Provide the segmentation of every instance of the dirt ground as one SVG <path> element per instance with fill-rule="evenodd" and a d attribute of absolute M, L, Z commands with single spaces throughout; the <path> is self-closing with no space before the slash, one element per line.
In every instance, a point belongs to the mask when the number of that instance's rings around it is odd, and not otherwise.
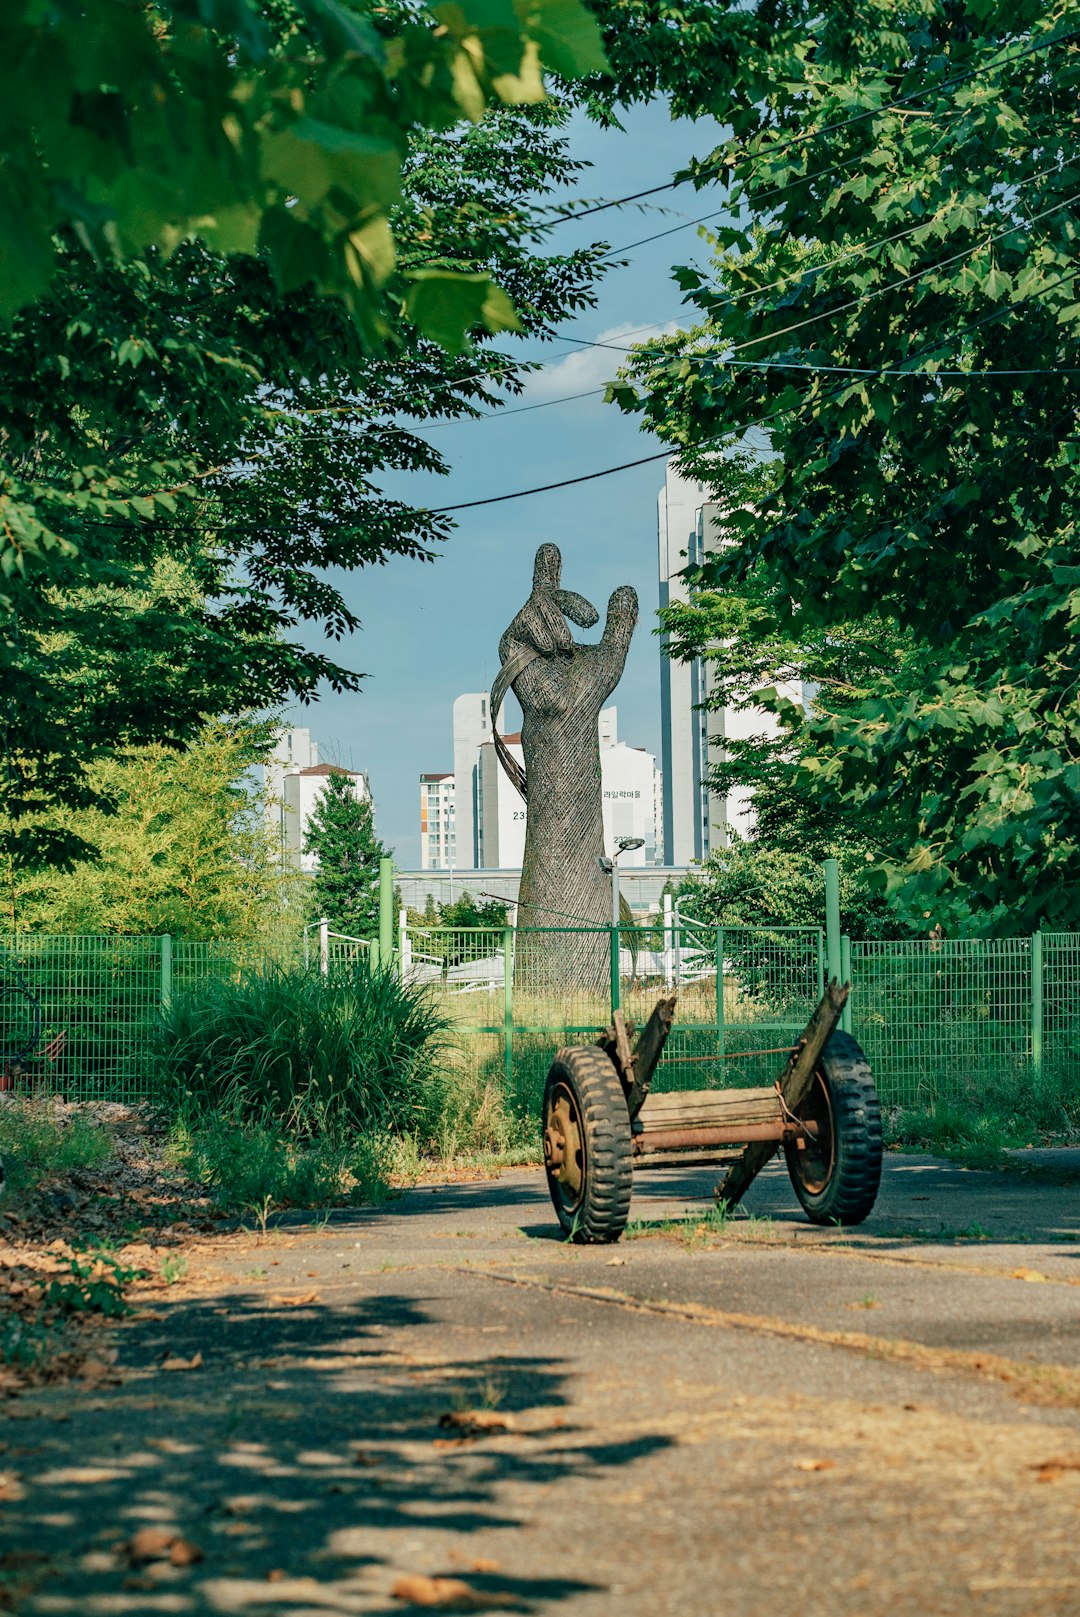
<path fill-rule="evenodd" d="M 769 1169 L 748 1197 L 749 1217 L 714 1235 L 699 1225 L 713 1175 L 707 1170 L 639 1176 L 634 1214 L 644 1227 L 616 1248 L 580 1249 L 558 1241 L 540 1174 L 516 1169 L 497 1180 L 418 1188 L 386 1208 L 291 1218 L 264 1233 L 187 1228 L 173 1236 L 188 1261 L 182 1277 L 137 1287 L 132 1317 L 94 1329 L 88 1378 L 37 1386 L 5 1401 L 0 1453 L 0 1607 L 36 1614 L 240 1613 L 263 1617 L 443 1610 L 756 1616 L 797 1609 L 805 1617 L 1080 1613 L 1080 1205 L 1072 1160 L 1009 1173 L 969 1173 L 927 1158 L 891 1155 L 876 1213 L 858 1232 L 817 1231 L 802 1219 L 781 1167 Z"/>

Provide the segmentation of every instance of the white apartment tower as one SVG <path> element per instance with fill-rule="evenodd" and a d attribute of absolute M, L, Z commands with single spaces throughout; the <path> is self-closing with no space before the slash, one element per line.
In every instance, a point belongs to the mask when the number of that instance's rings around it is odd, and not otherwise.
<path fill-rule="evenodd" d="M 453 773 L 421 774 L 420 783 L 421 869 L 454 869 L 457 865 L 455 777 Z"/>
<path fill-rule="evenodd" d="M 647 866 L 657 863 L 657 804 L 661 795 L 659 774 L 652 754 L 618 741 L 616 706 L 602 710 L 598 720 L 605 850 L 614 852 L 617 837 L 641 838 L 643 847 L 626 852 L 621 861 L 624 866 Z M 479 868 L 517 869 L 523 861 L 527 814 L 526 803 L 500 767 L 493 740 L 480 745 L 478 784 Z M 520 733 L 508 733 L 503 738 L 513 756 L 523 764 Z"/>
<path fill-rule="evenodd" d="M 710 797 L 706 784 L 710 765 L 722 760 L 725 741 L 778 733 L 774 715 L 754 705 L 707 710 L 703 706 L 711 691 L 711 666 L 702 658 L 677 663 L 667 655 L 668 635 L 661 636 L 661 711 L 662 769 L 665 786 L 663 810 L 663 864 L 681 866 L 707 857 L 711 848 L 727 846 L 731 830 L 744 837 L 754 829 L 752 793 L 740 787 L 723 797 Z M 669 464 L 658 502 L 659 606 L 689 600 L 691 591 L 683 574 L 725 543 L 721 506 L 707 500 L 705 487 L 681 477 Z M 789 700 L 805 702 L 810 695 L 800 681 L 777 687 Z"/>
<path fill-rule="evenodd" d="M 457 697 L 453 704 L 453 777 L 455 785 L 455 802 L 457 863 L 466 868 L 477 868 L 481 865 L 478 822 L 479 792 L 479 753 L 481 746 L 492 739 L 488 693 L 469 693 Z"/>

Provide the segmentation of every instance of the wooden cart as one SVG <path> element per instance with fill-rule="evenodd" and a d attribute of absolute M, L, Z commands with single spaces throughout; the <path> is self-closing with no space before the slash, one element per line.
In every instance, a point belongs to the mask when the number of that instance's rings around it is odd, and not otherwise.
<path fill-rule="evenodd" d="M 770 1087 L 652 1093 L 650 1085 L 674 1019 L 675 996 L 660 1000 L 636 1044 L 619 1011 L 598 1044 L 559 1049 L 546 1080 L 543 1115 L 545 1168 L 550 1192 L 561 1225 L 571 1239 L 585 1244 L 617 1241 L 627 1222 L 634 1169 L 724 1163 L 729 1171 L 716 1190 L 717 1200 L 734 1207 L 765 1163 L 782 1147 L 795 1193 L 811 1222 L 854 1225 L 868 1217 L 876 1199 L 883 1160 L 880 1108 L 869 1065 L 855 1038 L 837 1028 L 849 989 L 831 982 L 774 1084 Z"/>

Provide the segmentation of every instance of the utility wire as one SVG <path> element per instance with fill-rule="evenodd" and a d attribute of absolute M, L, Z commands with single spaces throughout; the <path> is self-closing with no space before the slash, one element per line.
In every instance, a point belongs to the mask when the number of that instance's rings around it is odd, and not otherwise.
<path fill-rule="evenodd" d="M 766 158 L 771 158 L 792 147 L 844 129 L 960 83 L 984 73 L 992 72 L 1058 44 L 1080 37 L 1080 27 L 1031 43 L 1010 55 L 955 72 L 936 82 L 873 108 L 864 109 L 850 117 L 792 136 L 786 142 L 744 154 L 754 166 Z M 675 188 L 691 179 L 691 174 L 677 176 L 670 181 L 620 198 L 605 200 L 578 211 L 570 209 L 551 221 L 552 225 L 583 218 Z M 814 176 L 794 177 L 792 184 L 801 183 Z M 739 178 L 733 172 L 731 180 Z"/>
<path fill-rule="evenodd" d="M 510 493 L 432 510 L 432 514 L 447 514 L 559 489 L 611 475 L 671 456 L 697 452 L 728 441 L 736 434 L 742 434 L 782 415 L 790 414 L 792 407 L 788 406 L 770 412 L 754 421 L 733 427 L 718 438 L 699 444 L 679 445 L 625 464 L 553 483 Z M 954 337 L 961 337 L 1012 312 L 1020 304 L 1036 294 L 1032 292 L 1014 303 L 992 311 L 989 315 L 962 328 Z M 1080 265 L 1073 270 L 1066 272 L 1050 286 L 1059 285 L 1080 275 Z M 911 358 L 917 359 L 941 344 L 928 343 Z M 932 376 L 930 372 L 895 373 Z M 836 388 L 832 399 L 837 398 L 842 388 Z M 1043 287 L 1043 293 L 1051 287 Z"/>

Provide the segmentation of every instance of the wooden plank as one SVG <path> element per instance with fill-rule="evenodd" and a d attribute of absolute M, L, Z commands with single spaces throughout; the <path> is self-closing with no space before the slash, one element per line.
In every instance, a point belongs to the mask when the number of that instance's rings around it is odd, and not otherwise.
<path fill-rule="evenodd" d="M 709 1112 L 739 1111 L 749 1106 L 770 1105 L 774 1111 L 778 1110 L 777 1093 L 774 1085 L 753 1087 L 706 1090 L 684 1090 L 669 1092 L 652 1092 L 643 1105 L 642 1114 L 650 1117 L 679 1111 L 688 1107 L 697 1107 Z"/>
<path fill-rule="evenodd" d="M 634 1049 L 632 1082 L 628 1095 L 628 1106 L 631 1119 L 637 1117 L 649 1092 L 652 1078 L 661 1056 L 673 1023 L 677 998 L 674 993 L 658 1001 Z"/>
<path fill-rule="evenodd" d="M 792 1111 L 796 1110 L 808 1093 L 823 1049 L 838 1023 L 851 987 L 831 981 L 778 1081 L 785 1106 Z M 738 1203 L 756 1176 L 778 1149 L 777 1143 L 758 1141 L 747 1146 L 716 1191 L 717 1200 L 730 1207 Z"/>

